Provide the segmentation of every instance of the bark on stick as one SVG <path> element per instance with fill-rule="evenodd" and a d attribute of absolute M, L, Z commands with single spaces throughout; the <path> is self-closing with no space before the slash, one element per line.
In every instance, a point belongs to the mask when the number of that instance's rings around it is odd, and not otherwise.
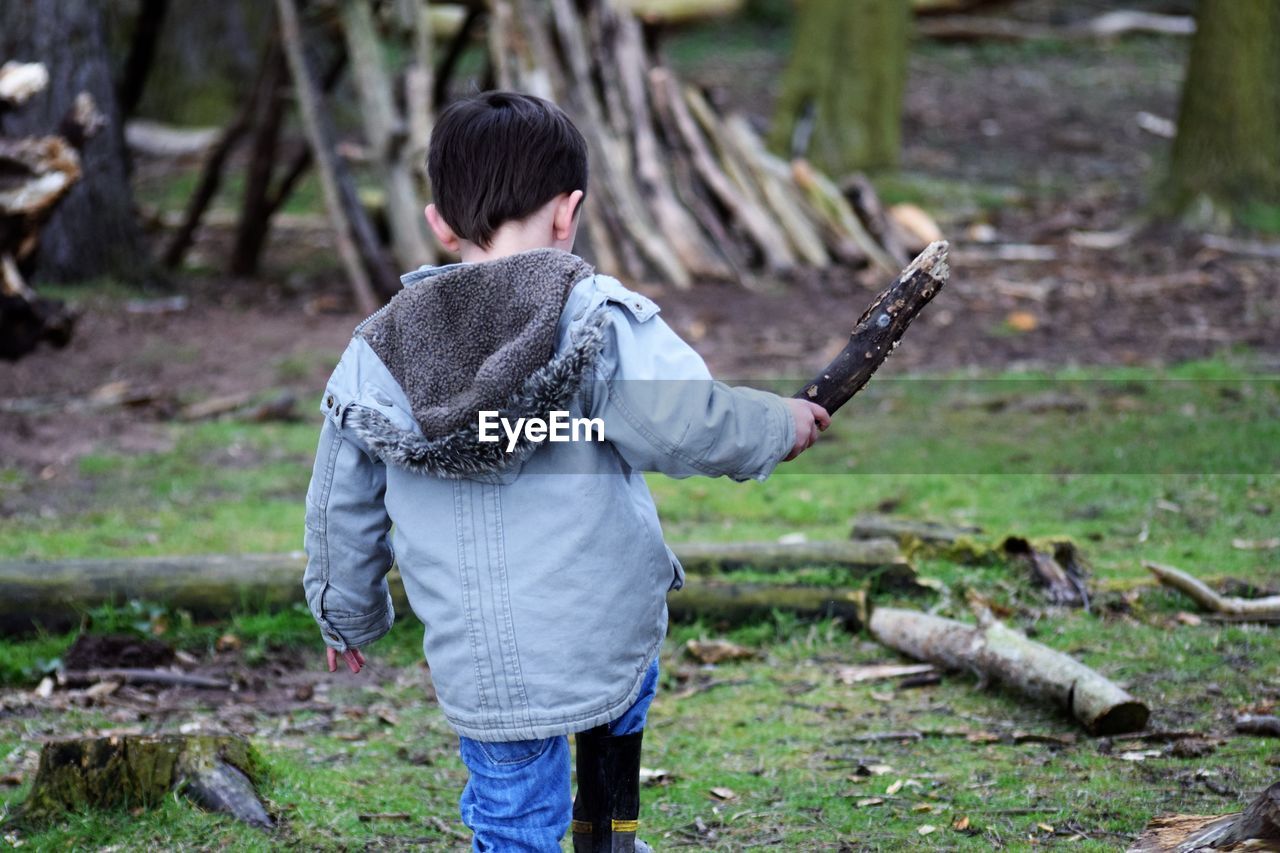
<path fill-rule="evenodd" d="M 949 244 L 945 241 L 938 241 L 931 244 L 905 268 L 860 317 L 845 348 L 795 396 L 824 406 L 832 414 L 865 386 L 874 373 L 894 349 L 912 321 L 945 284 L 949 276 L 948 256 Z"/>

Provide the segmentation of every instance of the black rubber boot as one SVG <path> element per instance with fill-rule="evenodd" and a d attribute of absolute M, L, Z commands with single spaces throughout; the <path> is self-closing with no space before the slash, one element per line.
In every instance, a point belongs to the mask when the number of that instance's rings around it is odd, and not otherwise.
<path fill-rule="evenodd" d="M 647 851 L 649 846 L 636 840 L 639 812 L 639 772 L 643 732 L 612 737 L 603 726 L 576 735 L 578 790 L 573 809 L 573 836 L 575 853 L 630 853 Z"/>

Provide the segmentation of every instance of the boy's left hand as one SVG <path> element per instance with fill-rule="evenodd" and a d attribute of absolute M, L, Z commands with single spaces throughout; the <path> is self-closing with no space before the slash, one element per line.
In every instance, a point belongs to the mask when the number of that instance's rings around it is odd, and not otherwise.
<path fill-rule="evenodd" d="M 359 649 L 352 648 L 342 653 L 342 657 L 346 662 L 352 673 L 358 674 L 366 662 L 365 657 Z M 336 650 L 332 648 L 327 648 L 327 657 L 328 671 L 335 672 L 337 668 L 337 660 L 338 654 Z"/>

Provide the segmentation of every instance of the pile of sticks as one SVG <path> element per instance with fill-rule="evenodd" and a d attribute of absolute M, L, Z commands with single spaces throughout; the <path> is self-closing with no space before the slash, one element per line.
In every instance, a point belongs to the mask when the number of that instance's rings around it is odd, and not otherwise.
<path fill-rule="evenodd" d="M 873 263 L 895 273 L 908 259 L 876 238 L 835 183 L 803 162 L 789 163 L 767 152 L 759 136 L 743 116 L 722 116 L 700 91 L 681 83 L 647 48 L 639 21 L 607 0 L 494 0 L 489 25 L 489 52 L 499 87 L 524 91 L 553 100 L 567 110 L 587 137 L 592 163 L 591 198 L 585 209 L 586 249 L 599 266 L 636 279 L 660 280 L 682 288 L 701 278 L 736 279 L 749 284 L 761 274 L 779 276 L 800 267 Z"/>
<path fill-rule="evenodd" d="M 422 162 L 435 114 L 455 91 L 494 87 L 527 92 L 553 100 L 568 111 L 589 141 L 592 177 L 579 250 L 603 270 L 629 278 L 689 287 L 698 279 L 736 280 L 748 286 L 805 267 L 874 264 L 893 274 L 910 258 L 865 180 L 843 190 L 803 161 L 789 162 L 767 153 L 760 137 L 743 116 L 721 114 L 702 92 L 683 83 L 658 61 L 653 45 L 656 22 L 708 11 L 699 4 L 690 12 L 628 0 L 473 0 L 456 7 L 414 0 L 378 5 L 368 0 L 275 0 L 276 21 L 252 94 L 212 148 L 186 214 L 165 255 L 166 266 L 178 267 L 192 242 L 234 148 L 249 141 L 248 187 L 231 264 L 232 274 L 252 275 L 274 215 L 307 169 L 317 173 L 336 246 L 359 308 L 369 312 L 399 289 L 395 272 L 439 260 L 420 213 L 429 199 Z M 364 162 L 377 175 L 379 203 L 372 209 L 357 188 L 348 160 L 353 147 L 336 135 L 329 96 L 349 71 L 361 117 Z M 291 163 L 277 166 L 282 112 L 291 97 L 307 142 Z M 460 57 L 478 43 L 487 53 L 486 70 L 474 82 L 455 82 Z"/>

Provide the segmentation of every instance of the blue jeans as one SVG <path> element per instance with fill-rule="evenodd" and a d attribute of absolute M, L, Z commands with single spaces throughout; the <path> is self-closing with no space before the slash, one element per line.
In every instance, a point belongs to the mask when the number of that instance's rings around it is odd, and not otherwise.
<path fill-rule="evenodd" d="M 570 750 L 566 735 L 542 739 L 488 743 L 460 736 L 460 755 L 470 774 L 460 800 L 461 818 L 473 833 L 473 851 L 521 851 L 557 853 L 571 820 Z M 656 657 L 645 676 L 638 699 L 623 715 L 609 724 L 609 733 L 616 735 L 633 734 L 645 728 L 647 712 L 656 691 L 658 664 Z"/>

